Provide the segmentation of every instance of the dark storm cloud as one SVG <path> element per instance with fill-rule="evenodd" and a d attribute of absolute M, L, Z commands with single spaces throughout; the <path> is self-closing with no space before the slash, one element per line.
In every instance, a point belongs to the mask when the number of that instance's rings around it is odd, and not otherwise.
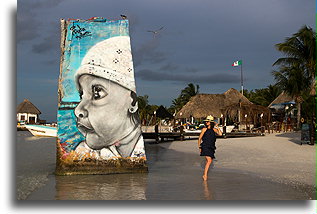
<path fill-rule="evenodd" d="M 17 42 L 19 43 L 23 41 L 33 40 L 33 39 L 38 37 L 40 35 L 41 25 L 41 19 L 37 15 L 37 11 L 42 10 L 53 9 L 51 8 L 55 7 L 62 2 L 64 1 L 62 0 L 57 0 L 35 1 L 25 1 L 19 0 L 18 3 L 17 25 Z"/>
<path fill-rule="evenodd" d="M 28 13 L 24 12 L 20 12 L 18 9 L 17 22 L 17 40 L 18 44 L 19 42 L 31 40 L 38 36 L 39 36 L 38 30 L 39 28 L 39 22 L 35 17 L 33 12 L 31 11 Z"/>
<path fill-rule="evenodd" d="M 34 10 L 39 9 L 51 8 L 56 6 L 66 0 L 33 0 L 35 1 L 27 0 L 29 1 L 23 0 L 19 0 L 18 3 L 18 8 L 21 7 L 25 10 L 30 12 Z"/>
<path fill-rule="evenodd" d="M 238 79 L 237 75 L 227 74 L 220 74 L 222 73 L 214 74 L 192 75 L 188 74 L 188 73 L 184 74 L 176 73 L 169 73 L 155 72 L 151 70 L 147 69 L 144 69 L 137 72 L 136 73 L 136 78 L 139 78 L 143 80 L 159 82 L 162 81 L 170 81 L 185 82 L 206 83 L 212 83 L 216 84 L 221 83 L 235 83 Z"/>
<path fill-rule="evenodd" d="M 136 32 L 136 27 L 139 23 L 139 19 L 137 15 L 136 14 L 132 14 L 128 13 L 129 14 L 122 14 L 125 15 L 128 17 L 129 23 L 129 31 L 130 37 L 133 37 L 135 30 Z"/>
<path fill-rule="evenodd" d="M 47 60 L 43 62 L 44 64 L 53 65 L 57 65 L 61 62 L 60 61 L 58 58 L 54 58 L 54 59 Z"/>
<path fill-rule="evenodd" d="M 40 38 L 35 41 L 32 47 L 32 52 L 39 54 L 43 53 L 47 53 L 50 52 L 55 49 L 54 53 L 55 52 L 59 49 L 60 36 L 59 33 L 59 23 L 50 23 L 49 25 L 49 29 L 46 35 L 48 35 L 42 39 L 40 39 Z"/>
<path fill-rule="evenodd" d="M 88 0 L 19 0 L 17 13 L 18 71 L 18 87 L 17 94 L 18 100 L 22 102 L 24 98 L 37 99 L 42 96 L 48 101 L 57 100 L 56 85 L 49 84 L 45 87 L 48 91 L 38 90 L 39 86 L 28 82 L 23 77 L 33 78 L 42 75 L 49 79 L 57 78 L 58 74 L 60 54 L 60 27 L 58 26 L 60 18 L 78 18 L 87 19 L 94 16 L 100 16 L 110 19 L 120 19 L 120 14 L 128 15 L 133 59 L 136 71 L 137 88 L 150 96 L 151 102 L 167 105 L 172 99 L 171 94 L 158 94 L 162 89 L 161 81 L 165 81 L 164 90 L 169 91 L 179 90 L 189 82 L 200 84 L 202 93 L 215 90 L 224 91 L 231 87 L 239 88 L 240 76 L 238 70 L 231 67 L 233 61 L 242 59 L 244 64 L 243 68 L 245 81 L 245 88 L 249 90 L 264 87 L 275 82 L 271 73 L 272 65 L 282 54 L 275 49 L 274 45 L 284 41 L 285 37 L 289 37 L 305 24 L 315 29 L 315 1 L 311 0 L 300 1 L 296 0 L 232 0 L 220 1 L 200 0 L 196 1 L 166 0 L 155 1 L 139 0 Z M 163 26 L 165 27 L 155 38 L 148 30 L 158 29 Z M 52 116 L 56 109 L 43 107 L 42 111 Z M 56 22 L 55 27 L 47 23 Z M 222 84 L 206 84 L 208 83 L 224 83 Z"/>
<path fill-rule="evenodd" d="M 182 71 L 189 73 L 197 73 L 199 70 L 195 68 L 186 68 Z"/>
<path fill-rule="evenodd" d="M 47 37 L 45 38 L 38 43 L 33 45 L 32 48 L 32 52 L 36 53 L 41 54 L 41 53 L 50 52 L 51 48 L 55 48 L 56 46 L 55 42 L 54 41 L 51 37 Z"/>
<path fill-rule="evenodd" d="M 157 39 L 153 39 L 149 41 L 144 43 L 138 48 L 133 51 L 134 63 L 134 64 L 136 67 L 146 62 L 147 63 L 160 63 L 166 60 L 166 54 L 158 50 L 159 44 L 159 40 Z"/>
<path fill-rule="evenodd" d="M 168 63 L 164 65 L 159 68 L 159 70 L 166 71 L 173 71 L 179 68 L 179 66 L 175 64 L 169 63 Z"/>

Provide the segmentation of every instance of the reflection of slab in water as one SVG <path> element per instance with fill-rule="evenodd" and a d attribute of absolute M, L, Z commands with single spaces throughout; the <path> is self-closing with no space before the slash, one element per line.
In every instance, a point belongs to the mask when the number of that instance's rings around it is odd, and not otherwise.
<path fill-rule="evenodd" d="M 145 200 L 145 194 L 147 182 L 147 174 L 111 174 L 109 175 L 88 175 L 66 176 L 50 176 L 49 181 L 45 187 L 41 188 L 29 196 L 27 200 Z"/>

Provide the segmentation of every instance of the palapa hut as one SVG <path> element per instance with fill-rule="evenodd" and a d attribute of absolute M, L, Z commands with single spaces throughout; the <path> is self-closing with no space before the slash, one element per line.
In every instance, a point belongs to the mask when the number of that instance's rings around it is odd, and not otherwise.
<path fill-rule="evenodd" d="M 271 112 L 269 108 L 259 105 L 247 103 L 235 103 L 224 108 L 223 111 L 225 118 L 230 118 L 232 121 L 239 122 L 240 126 L 240 128 L 250 128 L 264 126 L 271 121 Z"/>
<path fill-rule="evenodd" d="M 241 126 L 240 128 L 246 127 L 246 125 L 250 125 L 250 127 L 256 127 L 261 125 L 261 114 L 263 113 L 262 119 L 262 123 L 270 122 L 271 118 L 271 113 L 269 108 L 263 106 L 252 104 L 248 99 L 235 89 L 232 88 L 222 94 L 199 94 L 191 98 L 188 103 L 184 105 L 182 109 L 176 114 L 176 119 L 181 119 L 187 121 L 193 121 L 193 117 L 197 121 L 201 121 L 207 117 L 208 115 L 212 115 L 216 118 L 221 118 L 222 115 L 225 120 L 229 126 L 228 122 L 232 124 L 237 121 Z"/>
<path fill-rule="evenodd" d="M 33 104 L 27 99 L 23 99 L 25 100 L 17 106 L 17 122 L 24 121 L 30 124 L 34 124 L 38 122 L 39 120 L 39 114 L 41 114 L 40 110 Z"/>
<path fill-rule="evenodd" d="M 291 117 L 295 117 L 294 114 L 295 103 L 294 98 L 293 98 L 286 93 L 284 92 L 282 92 L 276 99 L 272 101 L 272 103 L 268 106 L 272 111 L 273 120 L 281 122 L 285 119 L 286 115 L 286 110 L 290 111 L 287 113 L 293 116 Z"/>
<path fill-rule="evenodd" d="M 272 103 L 267 107 L 272 108 L 274 108 L 274 106 L 278 106 L 290 104 L 295 104 L 294 99 L 286 93 L 283 91 L 277 98 L 272 101 Z"/>
<path fill-rule="evenodd" d="M 252 104 L 248 99 L 235 89 L 232 88 L 222 94 L 199 94 L 191 98 L 188 103 L 185 104 L 182 108 L 176 115 L 176 119 L 181 119 L 190 121 L 192 117 L 196 119 L 196 120 L 200 121 L 204 119 L 209 115 L 211 115 L 219 119 L 223 113 L 222 110 L 227 106 L 241 102 L 245 103 Z"/>

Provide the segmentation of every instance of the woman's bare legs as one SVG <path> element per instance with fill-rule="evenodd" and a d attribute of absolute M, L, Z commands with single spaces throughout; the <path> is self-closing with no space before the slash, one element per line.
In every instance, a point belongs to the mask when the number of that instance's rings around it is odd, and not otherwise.
<path fill-rule="evenodd" d="M 206 163 L 204 171 L 204 175 L 202 176 L 204 181 L 206 181 L 208 177 L 208 172 L 210 165 L 212 162 L 212 158 L 208 156 L 205 156 L 206 160 Z"/>

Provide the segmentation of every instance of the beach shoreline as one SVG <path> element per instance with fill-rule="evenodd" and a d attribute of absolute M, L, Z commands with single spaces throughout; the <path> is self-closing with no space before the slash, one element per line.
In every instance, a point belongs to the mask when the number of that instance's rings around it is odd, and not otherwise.
<path fill-rule="evenodd" d="M 315 146 L 305 144 L 300 145 L 300 133 L 274 133 L 259 137 L 217 139 L 216 160 L 213 167 L 210 171 L 208 181 L 203 183 L 202 178 L 204 158 L 199 156 L 197 142 L 197 138 L 186 139 L 185 141 L 165 141 L 157 144 L 153 141 L 147 140 L 145 144 L 149 169 L 149 173 L 131 174 L 65 176 L 54 176 L 55 156 L 55 138 L 49 138 L 37 138 L 26 136 L 31 141 L 22 146 L 30 150 L 40 147 L 43 156 L 36 159 L 46 159 L 46 161 L 37 161 L 36 166 L 33 161 L 26 162 L 25 159 L 33 159 L 25 154 L 18 159 L 18 165 L 17 176 L 21 176 L 26 179 L 32 175 L 37 174 L 43 178 L 35 188 L 21 188 L 22 183 L 17 180 L 17 188 L 21 190 L 28 189 L 29 193 L 23 193 L 19 200 L 148 200 L 307 200 L 316 199 L 315 188 Z M 28 173 L 32 168 L 37 170 Z M 19 163 L 24 159 L 23 164 Z M 18 147 L 22 145 L 18 142 Z M 20 169 L 23 165 L 24 170 Z"/>

